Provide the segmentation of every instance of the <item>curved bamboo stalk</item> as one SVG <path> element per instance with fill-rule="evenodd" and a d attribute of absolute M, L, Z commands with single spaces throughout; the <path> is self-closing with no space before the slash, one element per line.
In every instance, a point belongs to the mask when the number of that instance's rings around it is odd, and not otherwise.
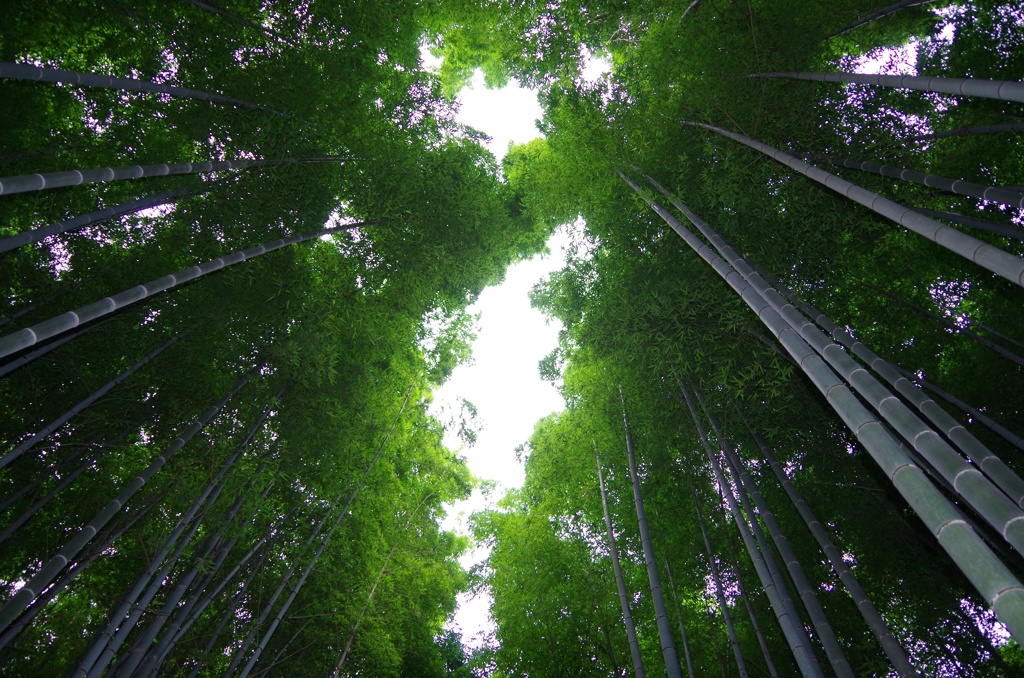
<path fill-rule="evenodd" d="M 37 349 L 20 356 L 3 364 L 0 368 L 0 377 L 3 377 L 12 372 L 45 355 L 77 337 L 94 330 L 113 319 L 113 317 L 108 317 L 101 321 L 67 334 L 60 338 L 48 343 Z"/>
<path fill-rule="evenodd" d="M 803 301 L 791 290 L 787 289 L 769 276 L 769 281 L 788 297 L 793 304 L 889 383 L 950 440 L 1020 507 L 1024 507 L 1024 481 L 958 421 L 907 379 L 896 366 L 880 357 L 846 330 L 838 325 L 812 305 Z"/>
<path fill-rule="evenodd" d="M 720 442 L 720 446 L 735 479 L 737 493 L 743 503 L 749 507 L 751 502 L 767 528 L 770 536 L 784 562 L 828 658 L 834 672 L 840 678 L 853 678 L 854 674 L 828 619 L 798 559 L 782 529 L 753 479 L 741 461 L 731 441 L 726 438 L 716 417 L 708 408 L 700 392 L 694 391 L 704 410 L 707 418 Z M 755 521 L 753 510 L 747 507 L 748 517 Z"/>
<path fill-rule="evenodd" d="M 699 500 L 695 489 L 691 487 L 698 523 L 703 537 L 708 564 L 715 587 L 715 593 L 727 630 L 729 641 L 736 663 L 738 672 L 741 678 L 745 678 L 748 674 L 737 636 L 728 607 L 720 574 L 713 549 L 704 522 Z"/>
<path fill-rule="evenodd" d="M 991 233 L 1024 241 L 1024 229 L 1015 225 L 1001 224 L 982 219 L 941 210 L 916 207 L 910 207 L 915 211 L 926 216 L 937 219 L 941 219 Z"/>
<path fill-rule="evenodd" d="M 809 72 L 781 72 L 756 74 L 749 77 L 768 78 L 778 78 L 825 82 L 839 82 L 892 88 L 909 89 L 935 93 L 986 98 L 1015 102 L 1024 102 L 1024 81 L 1005 81 L 970 78 L 955 78 L 924 76 L 894 75 L 872 75 L 842 72 L 829 73 Z"/>
<path fill-rule="evenodd" d="M 157 294 L 210 273 L 284 247 L 376 222 L 359 222 L 320 230 L 310 233 L 291 236 L 227 255 L 148 282 L 16 332 L 0 337 L 0 358 L 32 346 L 40 341 L 57 335 Z"/>
<path fill-rule="evenodd" d="M 903 9 L 929 4 L 937 0 L 902 0 L 893 4 L 871 13 L 853 22 L 823 39 L 823 41 L 827 41 L 860 27 L 874 22 L 887 16 L 895 13 Z"/>
<path fill-rule="evenodd" d="M 180 449 L 213 418 L 250 379 L 250 373 L 240 378 L 217 403 L 208 410 L 163 452 L 133 479 L 125 485 L 121 492 L 85 526 L 19 590 L 0 609 L 0 630 L 6 629 L 57 576 L 73 559 L 122 508 L 170 459 Z"/>
<path fill-rule="evenodd" d="M 978 468 L 974 467 L 885 387 L 766 282 L 725 240 L 681 203 L 675 201 L 677 206 L 726 259 L 729 264 L 754 290 L 758 297 L 771 306 L 798 335 L 834 369 L 905 439 L 953 486 L 961 497 L 1020 553 L 1024 553 L 1024 510 L 1001 491 Z"/>
<path fill-rule="evenodd" d="M 1024 587 L 960 516 L 957 511 L 927 478 L 922 470 L 911 462 L 901 450 L 898 442 L 879 420 L 872 415 L 832 370 L 788 324 L 727 262 L 642 191 L 634 182 L 619 171 L 619 176 L 707 263 L 718 273 L 761 319 L 788 351 L 850 429 L 951 558 L 964 573 L 1014 637 L 1024 641 Z"/>
<path fill-rule="evenodd" d="M 180 333 L 159 346 L 119 375 L 92 393 L 27 439 L 17 445 L 9 452 L 0 459 L 0 469 L 5 467 L 17 458 L 60 428 L 72 418 L 87 408 L 178 341 L 185 333 Z"/>
<path fill-rule="evenodd" d="M 750 426 L 741 410 L 740 415 L 743 419 L 766 461 L 770 466 L 803 520 L 828 559 L 833 569 L 842 582 L 900 678 L 907 678 L 920 675 L 913 667 L 903 647 L 897 640 L 874 606 L 824 528 L 786 473 L 765 440 Z"/>
<path fill-rule="evenodd" d="M 594 442 L 600 489 L 607 535 L 607 542 L 612 561 L 614 575 L 621 608 L 622 617 L 628 640 L 634 671 L 636 678 L 645 678 L 646 673 L 636 633 L 635 625 L 629 603 L 629 595 L 626 588 L 620 562 L 618 549 L 615 541 L 613 524 L 611 519 L 601 465 L 600 457 L 597 453 L 596 442 Z"/>
<path fill-rule="evenodd" d="M 0 66 L 0 78 L 69 84 L 85 87 L 94 87 L 170 95 L 175 97 L 195 99 L 215 103 L 220 103 L 259 110 L 283 117 L 289 117 L 262 105 L 219 94 L 192 89 L 143 81 L 132 78 L 118 77 L 41 67 L 25 64 L 2 62 Z"/>
<path fill-rule="evenodd" d="M 862 161 L 826 155 L 811 155 L 812 160 L 824 160 L 834 165 L 915 183 L 942 191 L 999 203 L 1018 209 L 1024 208 L 1024 192 L 1005 187 L 984 185 L 962 180 L 958 180 L 909 169 L 889 166 L 867 161 Z"/>
<path fill-rule="evenodd" d="M 810 165 L 782 151 L 745 136 L 717 127 L 701 123 L 686 122 L 685 125 L 705 129 L 727 137 L 761 152 L 788 167 L 808 177 L 949 250 L 1018 285 L 1024 286 L 1024 259 L 1009 253 L 925 216 L 816 167 Z"/>
<path fill-rule="evenodd" d="M 1005 132 L 1024 131 L 1024 123 L 1005 123 L 959 128 L 942 132 L 936 132 L 924 135 L 920 135 L 908 138 L 907 141 L 927 141 L 944 138 L 988 134 L 992 134 Z"/>
<path fill-rule="evenodd" d="M 635 452 L 624 395 L 620 386 L 619 393 L 623 416 L 624 432 L 635 506 L 645 562 L 654 606 L 662 653 L 666 667 L 668 678 L 682 678 L 681 667 L 671 634 L 671 630 L 663 595 L 652 544 L 642 496 Z"/>
<path fill-rule="evenodd" d="M 765 550 L 761 550 L 755 542 L 753 533 L 741 512 L 738 504 L 716 460 L 706 432 L 688 391 L 680 381 L 679 387 L 689 410 L 693 422 L 721 495 L 725 498 L 728 509 L 739 532 L 742 541 L 749 555 L 781 629 L 802 676 L 820 677 L 824 675 L 810 645 L 810 640 L 792 604 L 784 604 L 788 593 L 779 590 L 779 583 L 770 570 L 765 558 Z"/>
<path fill-rule="evenodd" d="M 118 217 L 174 202 L 180 199 L 198 193 L 188 189 L 176 189 L 132 200 L 51 224 L 46 226 L 22 232 L 12 236 L 0 238 L 0 253 L 12 250 L 48 237 L 77 230 L 91 224 L 100 223 Z"/>

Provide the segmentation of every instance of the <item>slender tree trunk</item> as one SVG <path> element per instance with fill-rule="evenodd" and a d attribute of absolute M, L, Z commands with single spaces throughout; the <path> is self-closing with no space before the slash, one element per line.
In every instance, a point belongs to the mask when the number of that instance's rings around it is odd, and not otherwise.
<path fill-rule="evenodd" d="M 695 678 L 694 667 L 692 659 L 690 647 L 685 627 L 681 606 L 668 559 L 666 558 L 665 562 L 666 570 L 669 579 L 670 587 L 677 612 L 677 616 L 684 652 L 685 659 L 689 678 Z"/>
<path fill-rule="evenodd" d="M 185 433 L 171 444 L 164 453 L 158 456 L 122 489 L 120 493 L 84 527 L 13 596 L 0 610 L 0 629 L 6 629 L 57 576 L 111 519 L 116 516 L 125 505 L 167 462 L 171 457 L 205 426 L 250 379 L 249 373 L 238 380 L 225 396 L 200 417 Z"/>
<path fill-rule="evenodd" d="M 792 604 L 786 605 L 785 600 L 789 593 L 779 590 L 779 584 L 773 576 L 765 559 L 766 554 L 755 542 L 750 526 L 743 517 L 737 502 L 718 464 L 698 413 L 686 388 L 680 382 L 679 387 L 688 407 L 700 440 L 721 493 L 725 497 L 727 505 L 754 566 L 777 619 L 802 675 L 823 678 L 823 674 L 810 645 L 810 641 Z"/>
<path fill-rule="evenodd" d="M 691 488 L 698 522 L 704 541 L 708 564 L 714 584 L 716 597 L 726 626 L 729 640 L 740 677 L 744 678 L 748 675 L 738 638 L 730 615 L 723 585 L 713 548 L 707 532 L 700 507 L 700 503 L 695 489 Z"/>
<path fill-rule="evenodd" d="M 196 190 L 176 189 L 129 201 L 54 223 L 47 226 L 25 231 L 12 236 L 0 238 L 0 253 L 12 250 L 48 237 L 78 230 L 88 225 L 105 222 L 111 219 L 154 207 L 172 203 L 182 198 L 197 194 Z M 5 324 L 0 320 L 0 325 Z"/>
<path fill-rule="evenodd" d="M 1024 102 L 1024 82 L 991 80 L 971 78 L 954 78 L 923 76 L 895 75 L 874 75 L 840 72 L 824 73 L 812 72 L 759 73 L 750 77 L 767 78 L 778 78 L 826 82 L 838 82 L 890 88 L 909 89 L 934 93 L 987 98 L 1015 102 Z"/>
<path fill-rule="evenodd" d="M 919 675 L 910 662 L 906 653 L 875 608 L 853 573 L 848 567 L 820 521 L 816 517 L 805 500 L 793 484 L 765 440 L 748 424 L 741 410 L 740 413 L 763 456 L 777 477 L 810 531 L 829 560 L 833 570 L 843 583 L 855 604 L 892 664 L 900 678 L 906 678 Z"/>
<path fill-rule="evenodd" d="M 783 152 L 753 139 L 716 127 L 699 123 L 683 123 L 690 126 L 708 130 L 727 137 L 765 154 L 786 166 L 814 180 L 914 232 L 998 275 L 1003 277 L 1018 285 L 1024 286 L 1024 259 L 993 246 L 905 207 Z"/>
<path fill-rule="evenodd" d="M 600 458 L 598 454 L 597 463 L 600 489 L 607 535 L 608 546 L 612 561 L 613 569 L 622 613 L 622 617 L 628 639 L 634 671 L 636 678 L 645 678 L 646 674 L 629 603 L 629 595 L 626 588 L 619 558 L 619 554 L 614 535 L 614 530 L 609 509 Z M 596 454 L 596 442 L 594 445 Z"/>
<path fill-rule="evenodd" d="M 739 458 L 732 443 L 725 436 L 716 417 L 710 411 L 700 392 L 696 390 L 696 395 L 705 412 L 736 481 L 736 490 L 753 521 L 754 512 L 750 509 L 750 499 L 764 523 L 788 571 L 835 673 L 840 678 L 854 678 L 853 672 L 809 580 L 789 542 L 756 485 Z"/>
<path fill-rule="evenodd" d="M 361 222 L 323 229 L 310 233 L 291 236 L 227 255 L 129 289 L 101 300 L 42 322 L 31 327 L 0 337 L 0 358 L 34 345 L 40 341 L 63 333 L 76 327 L 162 292 L 210 273 L 284 247 L 358 227 L 373 222 Z"/>
<path fill-rule="evenodd" d="M 743 601 L 765 662 L 766 671 L 771 678 L 778 678 L 778 673 L 773 661 L 766 641 L 742 576 L 739 559 L 734 549 L 730 547 L 730 554 L 735 563 L 737 584 L 740 597 Z"/>
<path fill-rule="evenodd" d="M 826 41 L 873 22 L 904 9 L 929 4 L 935 2 L 935 0 L 903 0 L 871 13 L 858 20 L 831 34 L 823 40 Z"/>
<path fill-rule="evenodd" d="M 5 467 L 17 458 L 60 428 L 72 418 L 94 403 L 115 387 L 158 356 L 181 338 L 184 334 L 178 334 L 156 348 L 136 363 L 65 412 L 26 440 L 18 444 L 15 448 L 0 459 L 0 469 Z"/>
<path fill-rule="evenodd" d="M 654 605 L 662 652 L 669 678 L 682 678 L 681 668 L 671 635 L 671 631 L 650 535 L 641 491 L 636 458 L 623 392 L 620 386 L 619 392 L 622 408 L 625 438 L 634 498 L 643 550 Z"/>
<path fill-rule="evenodd" d="M 941 219 L 973 228 L 1024 241 L 1024 228 L 1008 224 L 1001 224 L 977 218 L 946 211 L 916 207 L 912 207 L 916 212 L 935 219 Z"/>
<path fill-rule="evenodd" d="M 907 141 L 927 141 L 944 138 L 1019 131 L 1024 131 L 1024 123 L 1007 123 L 1003 124 L 996 124 L 959 128 L 941 132 L 937 132 L 908 138 Z"/>
<path fill-rule="evenodd" d="M 861 161 L 831 156 L 815 155 L 811 159 L 824 160 L 834 165 L 915 183 L 942 191 L 999 203 L 1017 209 L 1024 209 L 1024 193 L 1010 188 L 990 186 L 949 178 L 908 169 L 888 166 L 867 161 Z"/>
<path fill-rule="evenodd" d="M 166 85 L 129 78 L 102 75 L 39 67 L 28 64 L 5 63 L 0 63 L 0 78 L 49 82 L 63 84 L 70 84 L 86 87 L 94 87 L 170 95 L 175 97 L 201 100 L 213 103 L 219 103 L 260 110 L 280 116 L 289 117 L 262 105 L 223 95 L 192 89 Z"/>
<path fill-rule="evenodd" d="M 957 565 L 965 574 L 1015 638 L 1024 641 L 1024 587 L 972 529 L 961 518 L 958 512 L 932 484 L 920 469 L 910 462 L 891 433 L 872 415 L 832 370 L 789 325 L 731 266 L 665 210 L 643 193 L 635 183 L 619 171 L 620 176 L 703 259 L 713 268 L 754 311 L 797 362 L 901 494 Z M 687 217 L 706 226 L 697 216 L 687 210 Z"/>
<path fill-rule="evenodd" d="M 1000 490 L 977 468 L 972 465 L 896 397 L 765 281 L 733 248 L 702 220 L 693 221 L 696 216 L 681 203 L 676 204 L 725 258 L 730 266 L 752 289 L 755 295 L 774 309 L 789 326 L 856 390 L 874 409 L 891 426 L 956 489 L 957 493 L 1019 552 L 1024 554 L 1024 510 Z"/>

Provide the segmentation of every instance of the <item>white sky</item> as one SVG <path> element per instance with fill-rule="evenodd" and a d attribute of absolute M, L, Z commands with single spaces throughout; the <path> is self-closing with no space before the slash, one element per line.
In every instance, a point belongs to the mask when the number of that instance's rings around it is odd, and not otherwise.
<path fill-rule="evenodd" d="M 476 406 L 482 425 L 475 446 L 461 450 L 473 475 L 480 479 L 498 481 L 498 486 L 488 500 L 477 490 L 469 500 L 452 506 L 443 527 L 468 534 L 468 516 L 500 498 L 508 489 L 521 486 L 524 479 L 523 465 L 515 460 L 515 448 L 530 437 L 537 420 L 563 408 L 563 402 L 554 386 L 539 379 L 538 362 L 556 347 L 560 323 L 547 324 L 542 314 L 530 307 L 528 293 L 536 283 L 564 265 L 569 236 L 562 228 L 547 242 L 551 253 L 510 267 L 502 284 L 486 289 L 469 311 L 479 315 L 472 364 L 458 367 L 446 384 L 436 392 L 431 412 L 443 421 L 458 411 L 460 399 L 465 398 Z M 519 87 L 515 80 L 500 90 L 486 90 L 479 70 L 468 87 L 457 96 L 460 108 L 457 120 L 487 134 L 492 140 L 486 145 L 500 162 L 510 143 L 523 143 L 541 136 L 535 122 L 543 116 L 536 92 Z M 454 621 L 468 646 L 480 646 L 483 634 L 491 628 L 488 613 L 490 598 L 462 595 Z M 610 69 L 605 61 L 591 60 L 583 76 L 594 79 Z M 464 568 L 482 561 L 487 554 L 478 548 L 462 559 Z M 434 69 L 440 62 L 421 49 L 425 67 Z M 459 449 L 461 444 L 452 431 L 444 441 L 451 449 Z"/>

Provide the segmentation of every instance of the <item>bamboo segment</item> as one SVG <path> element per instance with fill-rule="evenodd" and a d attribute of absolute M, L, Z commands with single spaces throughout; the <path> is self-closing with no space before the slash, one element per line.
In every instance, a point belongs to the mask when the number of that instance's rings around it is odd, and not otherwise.
<path fill-rule="evenodd" d="M 715 587 L 715 592 L 727 629 L 729 641 L 737 666 L 740 677 L 746 677 L 748 674 L 737 636 L 729 611 L 719 570 L 711 543 L 706 530 L 696 491 L 691 488 L 698 522 L 704 541 L 709 568 Z"/>
<path fill-rule="evenodd" d="M 839 30 L 825 38 L 826 41 L 855 29 L 873 22 L 904 9 L 928 4 L 937 0 L 903 0 L 871 13 Z"/>
<path fill-rule="evenodd" d="M 694 249 L 696 253 L 717 271 L 762 320 L 794 358 L 916 513 L 1018 641 L 1024 641 L 1024 587 L 958 514 L 956 510 L 927 479 L 922 471 L 909 461 L 892 435 L 860 402 L 831 369 L 782 318 L 731 266 L 665 210 L 642 192 L 637 185 L 620 172 L 620 177 Z"/>
<path fill-rule="evenodd" d="M 284 247 L 358 227 L 368 222 L 361 222 L 323 229 L 310 233 L 291 236 L 227 255 L 148 282 L 16 332 L 0 337 L 0 358 L 34 345 L 38 342 L 57 335 L 164 291 L 207 274 Z"/>
<path fill-rule="evenodd" d="M 607 496 L 599 455 L 597 461 L 598 474 L 609 550 L 612 560 L 613 570 L 622 612 L 622 616 L 629 644 L 634 671 L 635 678 L 645 678 L 646 673 L 636 633 L 634 622 L 629 603 L 629 595 L 626 589 L 617 547 L 614 536 L 614 531 L 607 500 Z"/>
<path fill-rule="evenodd" d="M 739 561 L 733 549 L 732 555 L 736 565 L 736 569 L 737 585 L 740 597 L 743 601 L 746 608 L 751 625 L 759 644 L 766 667 L 769 678 L 778 678 L 778 673 L 771 656 L 767 643 L 743 580 L 739 565 Z"/>
<path fill-rule="evenodd" d="M 684 654 L 689 678 L 695 678 L 694 668 L 690 648 L 683 618 L 682 611 L 670 566 L 670 562 L 666 559 L 665 561 L 666 569 L 677 613 L 678 623 L 684 650 Z"/>
<path fill-rule="evenodd" d="M 958 494 L 1020 553 L 1024 553 L 1024 510 L 995 486 L 981 471 L 970 464 L 952 447 L 793 306 L 773 288 L 723 239 L 706 223 L 679 202 L 673 199 L 675 204 L 728 261 L 731 268 L 751 286 L 760 299 L 769 304 L 801 338 L 833 368 L 902 436 L 953 486 Z M 1012 479 L 1002 472 L 1005 482 L 1013 484 Z M 990 459 L 990 468 L 999 469 Z"/>
<path fill-rule="evenodd" d="M 808 164 L 782 151 L 745 136 L 706 124 L 686 122 L 686 125 L 709 130 L 737 141 L 764 154 L 889 219 L 992 272 L 1005 278 L 1018 285 L 1024 286 L 1024 259 L 1009 253 L 925 216 L 814 166 Z"/>
<path fill-rule="evenodd" d="M 96 535 L 155 474 L 197 433 L 205 426 L 250 379 L 248 374 L 239 379 L 233 387 L 163 452 L 121 490 L 119 494 L 84 527 L 49 561 L 39 569 L 23 587 L 18 590 L 0 610 L 0 630 L 8 628 L 39 594 L 54 581 L 57 576 Z"/>
<path fill-rule="evenodd" d="M 656 617 L 662 654 L 665 662 L 668 678 L 682 678 L 679 660 L 675 649 L 652 544 L 642 496 L 635 452 L 624 395 L 620 387 L 619 391 L 622 410 L 624 429 L 629 467 L 633 490 L 634 500 L 642 546 Z"/>
<path fill-rule="evenodd" d="M 70 84 L 86 87 L 95 87 L 171 95 L 177 97 L 195 99 L 261 110 L 280 116 L 284 115 L 261 105 L 214 93 L 138 80 L 131 78 L 117 77 L 33 66 L 29 64 L 20 64 L 4 62 L 0 64 L 0 78 Z"/>
<path fill-rule="evenodd" d="M 932 218 L 944 220 L 1003 236 L 1020 240 L 1024 240 L 1024 228 L 1013 225 L 1001 224 L 977 218 L 946 211 L 916 207 L 912 207 L 916 212 Z"/>
<path fill-rule="evenodd" d="M 819 545 L 828 558 L 832 568 L 843 583 L 858 609 L 901 678 L 921 675 L 913 667 L 903 647 L 896 639 L 874 606 L 824 528 L 800 493 L 795 487 L 763 438 L 747 422 L 747 427 L 768 463 Z"/>
<path fill-rule="evenodd" d="M 1024 208 L 1024 192 L 1010 188 L 995 186 L 989 186 L 961 180 L 957 180 L 913 170 L 889 166 L 867 161 L 861 161 L 831 156 L 814 155 L 813 160 L 822 159 L 834 165 L 907 181 L 943 191 L 998 203 L 1018 209 Z"/>
<path fill-rule="evenodd" d="M 923 76 L 895 75 L 872 75 L 842 72 L 830 73 L 806 72 L 782 72 L 776 73 L 757 74 L 751 77 L 768 78 L 779 78 L 825 82 L 837 82 L 915 90 L 936 93 L 987 98 L 1016 102 L 1024 102 L 1024 82 L 991 80 L 968 78 L 954 78 Z"/>

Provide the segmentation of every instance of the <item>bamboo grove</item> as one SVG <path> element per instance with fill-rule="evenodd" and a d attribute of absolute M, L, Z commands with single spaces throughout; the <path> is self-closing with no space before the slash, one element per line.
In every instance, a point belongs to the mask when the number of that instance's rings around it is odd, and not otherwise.
<path fill-rule="evenodd" d="M 18 1 L 5 6 L 0 32 L 0 274 L 5 306 L 0 324 L 0 671 L 7 675 L 609 675 L 1007 675 L 1024 670 L 1024 549 L 1022 274 L 1024 14 L 1011 2 L 604 2 L 259 3 Z M 445 504 L 468 494 L 473 482 L 462 461 L 441 443 L 442 425 L 426 414 L 431 392 L 470 351 L 469 303 L 511 263 L 541 250 L 555 226 L 575 223 L 569 264 L 533 290 L 533 304 L 564 325 L 559 346 L 539 367 L 563 392 L 567 409 L 540 422 L 524 449 L 527 483 L 473 518 L 473 535 L 491 554 L 472 574 L 457 565 L 467 541 L 439 528 Z M 455 123 L 451 98 L 478 67 L 492 85 L 514 78 L 541 91 L 544 138 L 511 149 L 500 169 L 474 132 Z M 458 593 L 472 585 L 493 595 L 494 635 L 469 658 L 457 634 L 443 630 Z M 613 70 L 595 81 L 583 77 L 587 55 L 606 57 Z M 422 44 L 445 58 L 437 76 L 420 68 Z"/>

